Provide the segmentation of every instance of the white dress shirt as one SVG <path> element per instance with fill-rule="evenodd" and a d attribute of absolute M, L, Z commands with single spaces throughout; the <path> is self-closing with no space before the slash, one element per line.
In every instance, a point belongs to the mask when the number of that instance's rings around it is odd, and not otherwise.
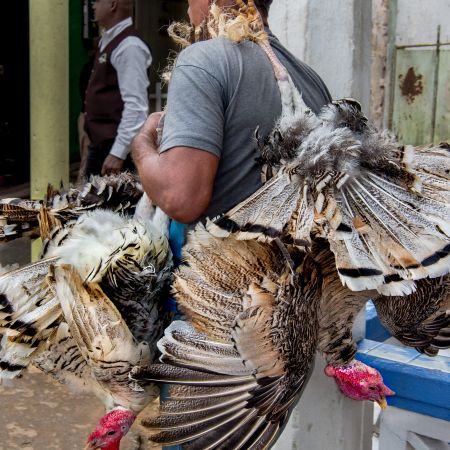
<path fill-rule="evenodd" d="M 117 72 L 119 88 L 124 105 L 122 116 L 115 141 L 109 153 L 121 159 L 126 158 L 130 151 L 130 144 L 146 120 L 149 111 L 148 96 L 148 90 L 149 82 L 147 70 L 152 61 L 151 53 L 145 43 L 140 39 L 134 36 L 129 36 L 123 40 L 111 54 L 111 64 Z M 111 41 L 126 28 L 132 25 L 132 19 L 129 17 L 104 32 L 99 43 L 99 49 L 101 53 Z"/>

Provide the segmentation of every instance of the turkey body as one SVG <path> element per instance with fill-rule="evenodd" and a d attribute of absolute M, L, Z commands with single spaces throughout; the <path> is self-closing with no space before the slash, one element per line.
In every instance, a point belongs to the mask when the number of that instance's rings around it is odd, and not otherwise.
<path fill-rule="evenodd" d="M 241 242 L 231 239 L 215 238 L 199 227 L 191 237 L 185 251 L 186 265 L 177 272 L 174 287 L 181 311 L 186 315 L 187 322 L 177 321 L 168 328 L 159 344 L 163 364 L 133 370 L 133 378 L 167 381 L 175 384 L 171 391 L 171 399 L 162 405 L 162 417 L 144 420 L 143 425 L 157 432 L 151 439 L 164 444 L 184 442 L 183 448 L 266 448 L 277 436 L 308 379 L 318 339 L 318 302 L 320 298 L 321 280 L 319 266 L 307 254 L 298 254 L 295 263 L 276 242 L 269 245 L 256 242 Z"/>
<path fill-rule="evenodd" d="M 443 277 L 431 279 L 425 279 L 417 281 L 417 289 L 412 295 L 398 297 L 391 297 L 379 296 L 374 303 L 379 317 L 385 327 L 401 342 L 406 346 L 413 347 L 420 352 L 432 356 L 438 355 L 439 349 L 445 349 L 450 347 L 450 279 L 448 275 Z"/>
<path fill-rule="evenodd" d="M 171 279 L 171 255 L 164 227 L 168 225 L 160 211 L 155 222 L 146 222 L 109 211 L 98 209 L 82 215 L 75 221 L 68 221 L 66 226 L 52 230 L 52 238 L 47 243 L 43 260 L 0 276 L 0 324 L 3 337 L 0 355 L 1 377 L 16 377 L 31 363 L 61 382 L 80 390 L 92 392 L 101 398 L 108 410 L 120 406 L 139 412 L 156 393 L 135 388 L 127 376 L 133 366 L 154 361 L 156 357 L 156 342 L 162 335 L 169 318 L 164 306 L 164 299 Z"/>

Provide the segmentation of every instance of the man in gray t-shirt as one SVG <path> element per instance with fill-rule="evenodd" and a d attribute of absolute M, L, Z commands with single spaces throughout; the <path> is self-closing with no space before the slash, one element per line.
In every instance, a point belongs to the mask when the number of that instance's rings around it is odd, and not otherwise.
<path fill-rule="evenodd" d="M 268 135 L 281 111 L 280 94 L 271 64 L 265 54 L 257 44 L 249 41 L 236 44 L 224 38 L 196 43 L 181 52 L 175 65 L 169 87 L 168 102 L 161 145 L 157 150 L 155 142 L 155 132 L 160 116 L 152 115 L 135 141 L 133 154 L 144 188 L 155 203 L 159 205 L 169 216 L 182 223 L 194 223 L 207 217 L 214 217 L 225 212 L 249 196 L 261 186 L 260 168 L 256 160 L 258 156 L 254 134 L 257 127 L 261 136 Z M 290 54 L 268 30 L 274 51 L 285 66 L 303 96 L 305 103 L 315 112 L 331 100 L 327 89 L 317 74 Z M 209 7 L 209 0 L 190 0 L 189 14 L 194 25 L 199 25 Z M 267 23 L 267 10 L 272 0 L 257 0 L 256 3 Z M 217 0 L 218 5 L 229 4 L 229 0 Z"/>

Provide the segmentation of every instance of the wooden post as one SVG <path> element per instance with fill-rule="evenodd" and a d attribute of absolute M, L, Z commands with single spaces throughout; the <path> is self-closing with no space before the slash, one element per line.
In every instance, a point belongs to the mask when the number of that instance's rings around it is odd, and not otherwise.
<path fill-rule="evenodd" d="M 30 5 L 30 74 L 31 164 L 31 197 L 37 199 L 44 197 L 48 182 L 58 187 L 61 181 L 67 185 L 69 172 L 69 46 L 68 19 L 68 0 L 31 0 Z"/>
<path fill-rule="evenodd" d="M 385 86 L 388 81 L 386 77 L 387 55 L 389 44 L 389 14 L 390 0 L 373 0 L 372 5 L 372 14 L 373 20 L 372 33 L 372 56 L 371 79 L 370 117 L 372 121 L 379 129 L 383 128 L 384 109 L 385 99 Z"/>

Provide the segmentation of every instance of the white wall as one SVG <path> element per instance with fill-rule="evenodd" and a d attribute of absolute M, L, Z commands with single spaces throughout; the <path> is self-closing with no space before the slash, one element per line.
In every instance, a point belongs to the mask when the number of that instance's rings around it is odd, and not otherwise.
<path fill-rule="evenodd" d="M 301 60 L 305 60 L 306 50 L 308 46 L 307 40 L 308 36 L 306 32 L 308 24 L 308 8 L 309 0 L 276 0 L 272 5 L 270 12 L 270 25 L 272 30 L 275 34 L 287 48 Z"/>
<path fill-rule="evenodd" d="M 272 29 L 288 49 L 318 72 L 325 82 L 334 98 L 353 97 L 361 101 L 364 110 L 369 111 L 371 50 L 370 45 L 372 29 L 371 24 L 371 0 L 278 0 L 272 4 L 269 20 Z"/>
<path fill-rule="evenodd" d="M 397 11 L 396 45 L 432 44 L 436 43 L 438 25 L 441 25 L 441 42 L 450 43 L 450 0 L 397 0 Z"/>

